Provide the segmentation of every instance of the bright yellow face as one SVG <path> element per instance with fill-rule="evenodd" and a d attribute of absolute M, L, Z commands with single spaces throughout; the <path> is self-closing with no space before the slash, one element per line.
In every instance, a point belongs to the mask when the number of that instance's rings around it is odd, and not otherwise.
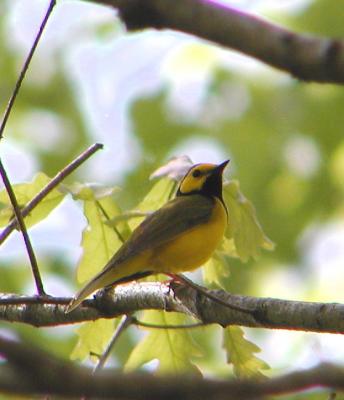
<path fill-rule="evenodd" d="M 218 166 L 214 164 L 197 164 L 190 169 L 183 179 L 180 185 L 179 190 L 180 194 L 186 194 L 192 192 L 197 192 L 201 190 L 205 183 L 207 179 Z"/>

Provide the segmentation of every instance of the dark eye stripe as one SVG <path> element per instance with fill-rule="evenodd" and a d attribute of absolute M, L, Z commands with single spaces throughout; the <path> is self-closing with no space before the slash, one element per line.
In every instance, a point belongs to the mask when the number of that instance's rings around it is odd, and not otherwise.
<path fill-rule="evenodd" d="M 200 176 L 201 175 L 201 171 L 197 169 L 193 171 L 192 176 L 196 178 Z"/>

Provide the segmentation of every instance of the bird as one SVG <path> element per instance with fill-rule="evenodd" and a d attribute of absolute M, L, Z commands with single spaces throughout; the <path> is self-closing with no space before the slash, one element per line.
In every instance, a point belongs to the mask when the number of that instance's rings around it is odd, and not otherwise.
<path fill-rule="evenodd" d="M 229 159 L 220 164 L 201 163 L 193 165 L 182 179 L 176 192 L 175 198 L 169 201 L 159 209 L 147 216 L 126 241 L 112 257 L 101 271 L 84 286 L 72 299 L 66 309 L 67 314 L 78 307 L 82 301 L 98 289 L 117 285 L 145 277 L 152 274 L 161 273 L 172 276 L 181 272 L 192 271 L 204 264 L 211 256 L 222 240 L 228 223 L 228 211 L 223 199 L 222 191 L 223 181 L 223 172 L 229 161 Z"/>

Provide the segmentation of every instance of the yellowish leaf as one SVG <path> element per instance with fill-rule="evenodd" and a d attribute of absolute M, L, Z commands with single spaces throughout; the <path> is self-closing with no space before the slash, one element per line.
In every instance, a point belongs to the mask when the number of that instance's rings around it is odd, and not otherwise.
<path fill-rule="evenodd" d="M 88 322 L 84 324 L 77 330 L 77 335 L 80 337 L 75 347 L 72 352 L 71 357 L 72 359 L 83 360 L 91 356 L 91 357 L 95 355 L 98 356 L 102 355 L 114 332 L 114 328 L 116 324 L 116 321 L 107 319 L 98 319 L 100 320 Z"/>
<path fill-rule="evenodd" d="M 79 282 L 84 282 L 88 280 L 101 270 L 123 242 L 116 231 L 105 223 L 108 217 L 110 218 L 120 214 L 120 210 L 112 196 L 106 193 L 104 197 L 96 196 L 91 188 L 86 187 L 79 191 L 78 197 L 84 200 L 84 214 L 87 219 L 88 223 L 82 234 L 82 244 L 83 253 L 78 266 L 78 270 L 77 274 Z M 119 231 L 120 235 L 124 231 Z"/>
<path fill-rule="evenodd" d="M 175 182 L 168 178 L 164 178 L 156 182 L 148 193 L 135 209 L 135 211 L 144 212 L 153 212 L 161 207 L 170 200 L 174 193 L 176 186 Z M 141 222 L 143 218 L 136 218 L 129 221 L 129 225 L 132 230 Z"/>
<path fill-rule="evenodd" d="M 41 172 L 36 175 L 32 181 L 28 183 L 16 184 L 12 186 L 18 203 L 20 207 L 23 207 L 39 193 L 51 180 L 48 176 Z M 30 227 L 47 217 L 52 210 L 61 202 L 65 195 L 60 190 L 55 188 L 35 207 L 25 219 L 26 226 Z M 0 226 L 4 226 L 7 225 L 14 215 L 13 213 L 13 209 L 5 189 L 0 192 Z"/>
<path fill-rule="evenodd" d="M 261 226 L 258 221 L 255 210 L 251 202 L 244 197 L 240 190 L 239 183 L 236 181 L 230 181 L 224 188 L 224 197 L 228 207 L 229 217 L 229 234 L 230 238 L 233 238 L 237 253 L 242 261 L 247 261 L 250 257 L 257 258 L 262 248 L 269 250 L 273 250 L 274 246 L 264 233 Z"/>
<path fill-rule="evenodd" d="M 261 378 L 265 376 L 261 371 L 270 368 L 267 363 L 255 356 L 255 354 L 261 351 L 259 347 L 245 338 L 243 331 L 240 327 L 234 326 L 224 328 L 223 346 L 227 355 L 227 362 L 233 365 L 233 369 L 236 376 L 240 378 L 251 378 L 249 377 Z"/>
<path fill-rule="evenodd" d="M 106 224 L 107 219 L 120 214 L 120 210 L 113 197 L 114 189 L 98 186 L 94 187 L 87 185 L 75 185 L 69 188 L 75 199 L 83 200 L 84 213 L 88 223 L 82 234 L 82 244 L 83 253 L 78 266 L 77 274 L 78 280 L 82 283 L 89 280 L 102 269 L 122 243 L 121 237 L 128 227 L 124 221 L 116 227 L 117 231 Z M 85 323 L 78 331 L 79 340 L 72 353 L 71 357 L 75 359 L 84 359 L 91 354 L 102 354 L 114 331 L 114 320 L 97 320 L 99 321 Z"/>
<path fill-rule="evenodd" d="M 204 282 L 208 285 L 210 285 L 224 289 L 226 289 L 223 281 L 230 276 L 230 257 L 234 258 L 238 258 L 236 250 L 233 239 L 229 239 L 226 237 L 224 237 L 222 242 L 220 248 L 216 250 L 212 257 L 204 264 L 202 269 Z"/>
<path fill-rule="evenodd" d="M 133 350 L 124 368 L 128 371 L 136 370 L 143 365 L 153 360 L 158 360 L 159 364 L 158 368 L 158 372 L 175 374 L 184 373 L 200 373 L 199 369 L 191 362 L 192 357 L 200 356 L 200 350 L 195 344 L 188 331 L 184 329 L 155 329 L 151 328 L 149 332 L 137 345 Z M 186 318 L 184 315 L 175 313 L 168 313 L 160 311 L 145 311 L 143 320 L 152 324 L 163 325 L 181 325 L 185 323 Z"/>
<path fill-rule="evenodd" d="M 229 266 L 228 264 L 228 260 L 223 256 L 221 252 L 216 251 L 210 259 L 204 264 L 202 269 L 204 282 L 208 285 L 214 285 L 221 288 L 225 289 L 223 283 L 223 279 L 227 278 L 230 274 Z"/>

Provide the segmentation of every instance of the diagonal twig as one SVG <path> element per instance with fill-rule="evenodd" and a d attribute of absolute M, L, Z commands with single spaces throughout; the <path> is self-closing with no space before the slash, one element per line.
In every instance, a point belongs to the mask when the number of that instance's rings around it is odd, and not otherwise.
<path fill-rule="evenodd" d="M 2 178 L 11 203 L 19 226 L 22 233 L 25 245 L 30 261 L 33 274 L 35 281 L 38 294 L 42 296 L 46 294 L 44 290 L 43 283 L 40 274 L 36 258 L 34 252 L 25 224 L 24 220 L 22 215 L 14 192 L 10 182 L 7 175 L 6 171 L 0 158 L 0 174 Z"/>
<path fill-rule="evenodd" d="M 14 210 L 16 220 L 22 233 L 29 258 L 36 285 L 37 291 L 40 296 L 45 295 L 43 284 L 40 274 L 37 262 L 31 242 L 25 226 L 24 220 L 19 207 L 13 190 L 5 169 L 0 159 L 0 172 L 7 192 Z M 3 136 L 3 133 L 14 104 L 31 61 L 49 18 L 56 3 L 56 0 L 51 0 L 33 44 L 25 61 L 15 85 L 14 89 L 7 105 L 0 127 L 0 140 Z"/>
<path fill-rule="evenodd" d="M 100 201 L 97 200 L 96 203 L 97 206 L 100 210 L 103 215 L 106 219 L 108 221 L 110 221 L 110 218 L 107 212 L 100 202 Z M 121 242 L 122 243 L 126 242 L 125 241 L 124 237 L 122 235 L 115 225 L 111 226 L 116 234 L 118 238 Z"/>
<path fill-rule="evenodd" d="M 68 165 L 56 174 L 48 184 L 31 200 L 27 204 L 21 211 L 22 216 L 25 218 L 46 196 L 60 183 L 70 174 L 75 170 L 83 163 L 92 155 L 98 150 L 103 148 L 103 144 L 96 143 L 91 146 L 82 153 Z M 0 245 L 2 244 L 17 226 L 17 221 L 14 217 L 6 227 L 0 234 Z"/>
<path fill-rule="evenodd" d="M 139 320 L 133 317 L 133 321 L 132 324 L 137 326 L 140 327 L 151 329 L 172 330 L 177 330 L 190 329 L 202 327 L 206 326 L 206 324 L 202 322 L 200 322 L 185 324 L 172 325 L 166 324 L 153 324 L 142 321 Z"/>
<path fill-rule="evenodd" d="M 124 315 L 121 320 L 113 336 L 101 357 L 100 357 L 98 362 L 93 371 L 93 373 L 95 373 L 101 369 L 105 364 L 115 344 L 121 335 L 125 330 L 127 328 L 133 323 L 134 319 L 131 315 Z"/>
<path fill-rule="evenodd" d="M 49 18 L 56 3 L 56 0 L 51 0 L 43 20 L 39 28 L 39 30 L 36 36 L 32 46 L 26 59 L 14 88 L 13 92 L 7 105 L 0 127 L 0 140 L 2 139 L 4 130 L 6 125 L 15 101 L 21 87 L 21 85 L 25 76 L 32 58 Z"/>

